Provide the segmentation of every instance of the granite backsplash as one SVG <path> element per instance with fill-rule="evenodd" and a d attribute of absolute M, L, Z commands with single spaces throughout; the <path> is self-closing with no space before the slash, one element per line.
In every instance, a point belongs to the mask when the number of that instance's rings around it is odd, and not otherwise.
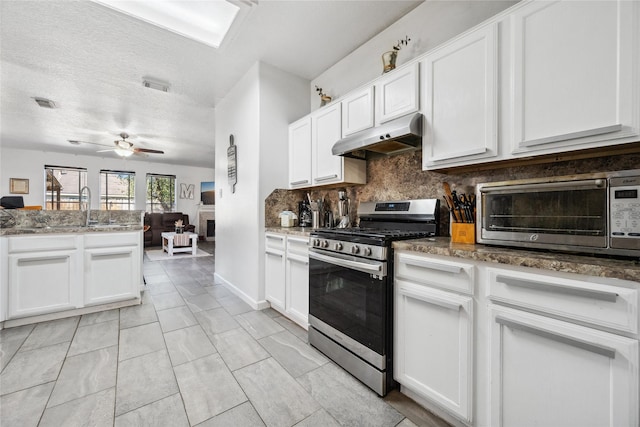
<path fill-rule="evenodd" d="M 334 188 L 315 188 L 304 190 L 295 190 L 277 189 L 270 194 L 265 201 L 265 227 L 277 227 L 281 224 L 278 215 L 282 210 L 290 210 L 298 214 L 298 202 L 304 199 L 308 191 L 313 200 L 323 199 L 337 217 L 338 190 L 346 190 L 351 202 L 352 223 L 355 223 L 357 209 L 359 201 L 417 199 L 422 198 L 439 198 L 441 202 L 441 226 L 440 235 L 449 236 L 449 217 L 442 198 L 443 194 L 442 183 L 447 181 L 453 190 L 460 192 L 473 192 L 478 183 L 520 179 L 634 169 L 640 168 L 640 153 L 631 153 L 582 159 L 559 161 L 540 164 L 522 164 L 515 166 L 491 169 L 484 165 L 479 170 L 463 169 L 449 171 L 445 173 L 422 170 L 422 151 L 418 150 L 404 154 L 367 160 L 367 184 Z"/>

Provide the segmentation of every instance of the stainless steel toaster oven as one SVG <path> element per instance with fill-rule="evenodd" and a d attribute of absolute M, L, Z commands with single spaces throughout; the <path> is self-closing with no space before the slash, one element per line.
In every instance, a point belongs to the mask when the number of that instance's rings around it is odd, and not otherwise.
<path fill-rule="evenodd" d="M 478 218 L 477 239 L 479 243 L 529 248 L 544 248 L 562 251 L 640 257 L 640 170 L 623 171 L 479 184 L 477 188 Z"/>

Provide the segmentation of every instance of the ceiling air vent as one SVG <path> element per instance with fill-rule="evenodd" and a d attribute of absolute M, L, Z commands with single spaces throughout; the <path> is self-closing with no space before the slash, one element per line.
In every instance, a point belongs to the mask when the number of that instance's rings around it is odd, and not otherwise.
<path fill-rule="evenodd" d="M 51 100 L 44 98 L 34 97 L 35 102 L 41 107 L 44 108 L 54 109 L 56 107 L 55 103 Z"/>

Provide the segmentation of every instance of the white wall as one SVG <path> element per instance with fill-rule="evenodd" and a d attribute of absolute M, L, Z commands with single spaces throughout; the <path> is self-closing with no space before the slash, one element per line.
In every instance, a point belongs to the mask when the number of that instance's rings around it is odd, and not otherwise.
<path fill-rule="evenodd" d="M 336 99 L 380 76 L 383 69 L 381 55 L 406 36 L 411 39 L 408 46 L 404 46 L 398 54 L 397 67 L 434 48 L 446 41 L 480 23 L 518 2 L 518 1 L 484 0 L 429 0 L 420 5 L 311 81 L 309 90 L 311 98 L 311 111 L 319 108 L 320 100 L 315 90 L 316 85 L 322 88 L 325 93 Z"/>
<path fill-rule="evenodd" d="M 9 178 L 29 178 L 29 194 L 23 195 L 25 205 L 44 205 L 45 190 L 44 173 L 44 164 L 49 165 L 87 168 L 88 184 L 92 193 L 92 209 L 99 209 L 99 170 L 104 169 L 131 171 L 136 173 L 135 190 L 135 201 L 137 210 L 145 210 L 146 192 L 146 174 L 150 173 L 175 175 L 177 187 L 177 210 L 189 215 L 191 223 L 195 223 L 196 210 L 200 200 L 200 182 L 214 180 L 214 169 L 189 166 L 163 164 L 140 160 L 67 154 L 28 150 L 1 148 L 0 153 L 0 195 L 9 195 Z M 194 199 L 179 199 L 180 183 L 194 184 Z"/>
<path fill-rule="evenodd" d="M 287 186 L 288 164 L 288 123 L 308 112 L 308 86 L 309 82 L 265 64 L 257 63 L 246 73 L 216 108 L 216 188 L 217 192 L 216 209 L 216 277 L 224 282 L 255 308 L 264 307 L 264 200 L 275 188 Z M 233 134 L 237 150 L 237 182 L 235 194 L 231 192 L 227 176 L 227 153 L 229 134 Z"/>

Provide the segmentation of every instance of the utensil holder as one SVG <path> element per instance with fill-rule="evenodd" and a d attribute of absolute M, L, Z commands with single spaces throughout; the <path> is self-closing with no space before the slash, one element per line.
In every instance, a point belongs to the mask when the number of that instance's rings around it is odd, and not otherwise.
<path fill-rule="evenodd" d="M 451 225 L 451 243 L 456 243 L 475 244 L 475 223 L 460 223 L 453 222 Z"/>

